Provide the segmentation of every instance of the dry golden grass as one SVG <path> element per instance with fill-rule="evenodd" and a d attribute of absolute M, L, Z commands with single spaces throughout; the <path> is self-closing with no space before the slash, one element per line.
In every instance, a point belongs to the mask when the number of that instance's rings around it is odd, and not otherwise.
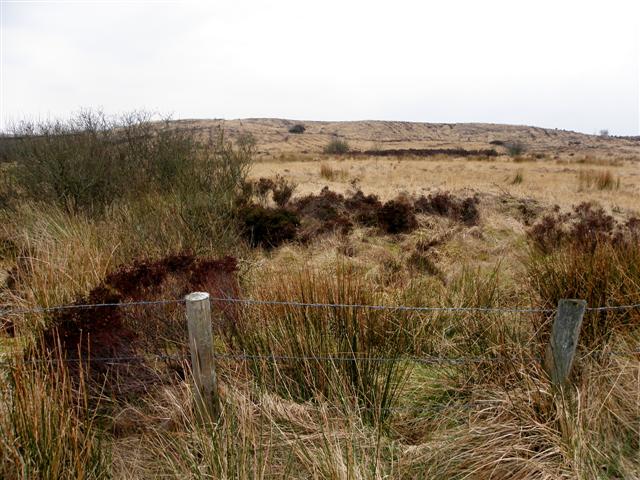
<path fill-rule="evenodd" d="M 620 188 L 620 178 L 615 178 L 611 171 L 607 170 L 603 171 L 585 170 L 581 170 L 578 175 L 579 189 L 582 190 L 594 189 L 603 190 L 612 190 Z"/>
<path fill-rule="evenodd" d="M 320 165 L 320 177 L 327 181 L 334 182 L 343 182 L 347 179 L 349 174 L 347 170 L 339 167 L 334 166 L 326 162 L 322 162 Z"/>
<path fill-rule="evenodd" d="M 525 146 L 527 156 L 538 154 L 558 156 L 572 160 L 599 158 L 606 158 L 610 155 L 640 160 L 639 143 L 633 140 L 582 134 L 574 132 L 525 126 L 462 123 L 448 124 L 386 121 L 303 122 L 306 128 L 304 134 L 293 135 L 288 132 L 289 127 L 299 122 L 280 119 L 243 119 L 239 120 L 186 120 L 173 123 L 179 128 L 196 128 L 205 132 L 214 127 L 223 127 L 232 139 L 249 132 L 256 139 L 258 152 L 262 155 L 272 157 L 321 153 L 329 141 L 337 136 L 348 142 L 351 149 L 360 150 L 394 148 L 454 148 L 477 149 L 494 148 L 501 153 L 506 151 L 505 147 L 493 145 L 490 141 L 519 142 Z"/>
<path fill-rule="evenodd" d="M 67 477 L 86 476 L 87 464 L 97 469 L 96 474 L 118 478 L 315 478 L 319 479 L 578 478 L 640 478 L 640 356 L 626 353 L 637 348 L 640 338 L 638 328 L 615 329 L 596 349 L 581 347 L 570 389 L 557 393 L 539 366 L 539 326 L 548 327 L 551 318 L 526 314 L 425 313 L 258 306 L 243 308 L 238 331 L 215 340 L 219 353 L 279 354 L 286 358 L 279 364 L 224 360 L 217 362 L 225 411 L 220 422 L 205 425 L 195 412 L 189 375 L 156 385 L 136 400 L 106 399 L 108 407 L 99 418 L 63 415 L 67 411 L 86 414 L 86 404 L 76 404 L 68 383 L 46 382 L 51 376 L 34 376 L 17 391 L 3 371 L 0 380 L 0 429 L 9 433 L 0 439 L 0 453 L 6 478 L 28 478 L 20 463 L 33 465 L 52 453 L 51 479 L 65 462 Z M 357 227 L 349 233 L 328 233 L 304 243 L 291 243 L 270 251 L 235 247 L 240 258 L 242 295 L 264 299 L 443 306 L 531 306 L 549 296 L 534 287 L 526 233 L 531 223 L 556 203 L 564 210 L 583 201 L 597 201 L 622 220 L 638 214 L 640 193 L 638 166 L 628 142 L 559 132 L 553 139 L 539 129 L 469 125 L 435 126 L 381 122 L 342 124 L 308 122 L 306 133 L 284 139 L 277 121 L 229 121 L 232 128 L 254 132 L 264 157 L 252 166 L 252 178 L 282 176 L 298 185 L 295 196 L 318 192 L 326 185 L 339 193 L 358 188 L 387 200 L 402 194 L 408 197 L 443 191 L 479 196 L 480 222 L 472 228 L 443 216 L 418 214 L 419 228 L 409 234 L 383 235 L 372 228 Z M 0 257 L 2 269 L 13 271 L 15 286 L 0 288 L 0 300 L 5 307 L 47 306 L 68 302 L 95 286 L 109 270 L 142 256 L 158 257 L 185 249 L 189 233 L 175 220 L 178 213 L 174 199 L 159 194 L 112 205 L 102 218 L 88 218 L 29 202 L 3 214 L 2 240 L 12 247 Z M 438 157 L 422 158 L 336 158 L 317 154 L 335 129 L 359 150 L 376 146 L 486 148 L 489 140 L 509 135 L 515 138 L 535 136 L 542 159 L 527 151 L 519 162 L 505 156 L 490 159 Z M 595 295 L 604 291 L 589 280 L 620 259 L 613 254 L 577 279 L 564 273 L 552 257 L 544 259 L 550 275 L 557 274 L 557 289 L 578 285 Z M 627 287 L 639 283 L 638 272 L 617 264 L 618 275 L 607 283 L 608 300 L 623 301 L 632 295 L 617 285 L 625 275 Z M 405 359 L 411 355 L 448 357 L 487 356 L 495 360 L 435 365 Z M 294 356 L 353 354 L 357 351 L 369 356 L 345 363 L 317 359 L 285 360 Z M 391 368 L 370 366 L 367 357 L 402 358 Z M 49 430 L 40 443 L 24 444 L 39 422 Z M 17 319 L 25 333 L 46 318 L 23 316 Z M 638 321 L 635 313 L 607 317 L 613 326 Z M 597 187 L 599 176 L 620 180 L 619 188 Z M 16 404 L 11 392 L 20 395 L 22 417 L 6 415 Z M 580 172 L 594 172 L 591 186 L 580 185 Z M 85 461 L 99 441 L 104 454 Z M 59 442 L 50 434 L 57 428 L 63 434 Z M 569 149 L 568 140 L 583 142 Z"/>
<path fill-rule="evenodd" d="M 366 193 L 374 193 L 385 199 L 390 199 L 402 192 L 417 196 L 439 190 L 458 192 L 472 191 L 499 195 L 507 192 L 516 197 L 531 198 L 548 205 L 570 206 L 585 201 L 595 201 L 611 209 L 615 208 L 637 213 L 640 209 L 637 199 L 640 198 L 640 187 L 639 162 L 626 161 L 621 165 L 607 169 L 614 178 L 614 185 L 620 179 L 619 189 L 581 189 L 578 177 L 583 169 L 577 165 L 573 167 L 545 161 L 514 163 L 509 159 L 501 157 L 492 162 L 437 157 L 433 159 L 388 158 L 346 158 L 339 161 L 340 168 Z M 317 161 L 276 161 L 264 160 L 253 165 L 251 177 L 272 177 L 279 173 L 298 183 L 297 195 L 317 193 L 326 185 L 340 193 L 352 188 L 350 184 L 325 179 L 318 175 L 318 164 L 324 161 L 319 156 Z M 505 179 L 513 179 L 519 172 L 526 181 L 510 185 Z"/>

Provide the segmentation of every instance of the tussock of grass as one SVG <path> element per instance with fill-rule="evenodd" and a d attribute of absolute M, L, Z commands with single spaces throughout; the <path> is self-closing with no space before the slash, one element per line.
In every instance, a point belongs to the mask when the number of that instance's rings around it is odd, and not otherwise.
<path fill-rule="evenodd" d="M 336 308 L 305 309 L 287 306 L 257 306 L 246 309 L 244 323 L 234 334 L 234 341 L 244 353 L 252 355 L 275 355 L 292 359 L 281 362 L 253 362 L 249 364 L 258 382 L 282 395 L 288 395 L 299 401 L 308 401 L 318 398 L 326 398 L 348 408 L 360 407 L 368 420 L 384 420 L 397 399 L 398 387 L 402 383 L 407 366 L 396 360 L 403 354 L 404 339 L 393 332 L 393 318 L 381 312 L 371 310 Z M 287 283 L 272 283 L 256 292 L 259 297 L 277 299 L 297 298 L 309 303 L 352 304 L 376 304 L 376 298 L 351 270 L 338 268 L 334 281 L 305 270 L 297 274 L 290 272 Z M 369 361 L 371 357 L 389 359 L 385 362 Z M 337 357 L 341 360 L 333 360 L 327 357 Z"/>
<path fill-rule="evenodd" d="M 587 190 L 591 189 L 606 190 L 616 190 L 620 188 L 620 178 L 616 179 L 612 173 L 608 170 L 605 171 L 581 170 L 578 176 L 579 190 Z"/>
<path fill-rule="evenodd" d="M 86 478 L 97 479 L 110 477 L 109 453 L 101 439 L 94 412 L 89 406 L 89 400 L 83 384 L 73 386 L 62 364 L 53 361 L 35 365 L 17 363 L 3 371 L 0 380 L 0 465 L 0 476 L 7 479 L 38 478 L 52 480 Z"/>
<path fill-rule="evenodd" d="M 321 178 L 329 181 L 338 182 L 343 182 L 347 180 L 349 175 L 347 170 L 334 167 L 327 163 L 321 163 L 320 168 L 320 174 Z"/>
<path fill-rule="evenodd" d="M 517 170 L 516 172 L 510 181 L 511 185 L 517 185 L 522 183 L 524 179 L 524 174 L 522 170 Z"/>

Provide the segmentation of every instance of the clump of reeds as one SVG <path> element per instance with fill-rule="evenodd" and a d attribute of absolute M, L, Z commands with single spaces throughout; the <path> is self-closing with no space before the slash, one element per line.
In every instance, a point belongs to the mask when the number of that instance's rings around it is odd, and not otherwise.
<path fill-rule="evenodd" d="M 101 440 L 96 420 L 95 410 L 90 407 L 88 394 L 83 384 L 72 384 L 64 364 L 57 359 L 46 359 L 41 362 L 27 363 L 17 360 L 2 368 L 0 385 L 0 477 L 9 479 L 36 478 L 45 479 L 110 478 L 109 450 Z"/>
<path fill-rule="evenodd" d="M 603 171 L 585 170 L 581 170 L 578 175 L 579 190 L 595 189 L 602 190 L 616 190 L 620 188 L 620 178 L 615 178 L 611 171 L 607 170 Z"/>
<path fill-rule="evenodd" d="M 337 182 L 344 181 L 348 178 L 348 172 L 347 170 L 334 167 L 327 163 L 321 163 L 320 168 L 320 176 L 324 179 L 329 181 L 333 181 Z"/>
<path fill-rule="evenodd" d="M 405 343 L 400 337 L 402 331 L 392 327 L 393 317 L 385 312 L 355 308 L 333 307 L 311 308 L 284 305 L 247 307 L 243 324 L 234 334 L 234 342 L 245 353 L 250 355 L 273 356 L 281 360 L 250 362 L 249 366 L 258 382 L 267 388 L 298 401 L 315 401 L 326 398 L 346 408 L 358 408 L 368 420 L 383 420 L 389 416 L 408 366 L 401 361 Z M 376 299 L 371 290 L 350 271 L 338 269 L 334 280 L 310 271 L 288 274 L 286 282 L 273 281 L 259 289 L 257 293 L 265 298 L 285 300 L 296 299 L 306 302 L 330 304 L 374 304 Z"/>
<path fill-rule="evenodd" d="M 513 185 L 517 185 L 522 183 L 524 179 L 524 175 L 522 170 L 518 169 L 520 170 L 517 170 L 513 177 L 511 178 L 510 183 Z"/>

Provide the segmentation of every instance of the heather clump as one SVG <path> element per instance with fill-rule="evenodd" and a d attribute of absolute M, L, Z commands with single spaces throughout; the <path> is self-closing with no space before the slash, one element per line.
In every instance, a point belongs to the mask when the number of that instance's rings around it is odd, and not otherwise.
<path fill-rule="evenodd" d="M 476 225 L 479 221 L 480 216 L 477 206 L 480 200 L 476 197 L 469 197 L 461 199 L 448 192 L 439 192 L 426 196 L 422 196 L 415 201 L 415 206 L 416 212 L 431 214 L 447 217 L 468 225 Z"/>

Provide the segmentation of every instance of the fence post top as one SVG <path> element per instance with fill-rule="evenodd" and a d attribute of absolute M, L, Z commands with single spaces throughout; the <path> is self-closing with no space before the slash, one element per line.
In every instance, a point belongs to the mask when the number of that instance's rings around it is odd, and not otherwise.
<path fill-rule="evenodd" d="M 187 295 L 186 294 L 185 300 L 188 302 L 194 302 L 208 300 L 210 296 L 209 293 L 205 292 L 194 292 Z"/>
<path fill-rule="evenodd" d="M 582 299 L 560 299 L 559 302 L 559 304 L 564 303 L 570 303 L 576 305 L 582 305 L 586 306 L 587 303 L 586 300 Z"/>

